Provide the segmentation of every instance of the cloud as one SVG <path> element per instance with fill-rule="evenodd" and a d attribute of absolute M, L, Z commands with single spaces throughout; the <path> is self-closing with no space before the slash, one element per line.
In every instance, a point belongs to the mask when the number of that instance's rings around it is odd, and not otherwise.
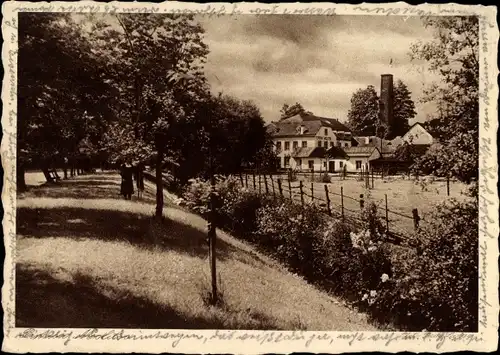
<path fill-rule="evenodd" d="M 372 84 L 379 90 L 381 74 L 390 73 L 407 84 L 417 105 L 418 119 L 422 121 L 433 107 L 417 102 L 422 94 L 422 88 L 437 78 L 412 64 L 408 55 L 410 45 L 418 40 L 428 41 L 432 34 L 425 29 L 418 18 L 407 18 L 395 16 L 334 16 L 272 15 L 262 16 L 244 15 L 235 17 L 199 18 L 206 31 L 205 37 L 210 50 L 206 67 L 207 76 L 214 92 L 220 91 L 239 98 L 252 100 L 258 105 L 266 121 L 278 119 L 282 104 L 299 102 L 307 109 L 319 115 L 331 116 L 346 120 L 352 92 Z"/>

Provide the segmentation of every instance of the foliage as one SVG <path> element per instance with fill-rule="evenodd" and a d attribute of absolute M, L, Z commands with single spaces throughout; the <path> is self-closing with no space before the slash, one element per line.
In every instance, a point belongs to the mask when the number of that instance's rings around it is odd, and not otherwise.
<path fill-rule="evenodd" d="M 388 131 L 387 135 L 386 135 L 388 139 L 398 136 L 403 136 L 409 129 L 409 120 L 413 119 L 416 116 L 415 105 L 414 101 L 411 98 L 411 93 L 406 85 L 401 80 L 397 80 L 393 90 L 393 105 L 393 121 L 394 123 L 392 129 Z"/>
<path fill-rule="evenodd" d="M 280 119 L 284 119 L 297 115 L 297 114 L 310 113 L 310 112 L 305 110 L 303 106 L 299 103 L 298 102 L 292 105 L 289 105 L 285 103 L 282 107 L 280 111 L 281 115 Z"/>
<path fill-rule="evenodd" d="M 478 135 L 479 113 L 479 63 L 478 59 L 479 39 L 479 27 L 478 18 L 473 16 L 459 17 L 432 17 L 424 19 L 424 25 L 435 29 L 434 40 L 427 43 L 417 43 L 412 46 L 411 51 L 413 59 L 426 61 L 429 65 L 429 69 L 439 75 L 441 80 L 428 88 L 425 93 L 424 102 L 432 101 L 437 103 L 439 108 L 437 113 L 430 117 L 430 121 L 426 125 L 433 134 L 437 135 L 442 144 L 437 150 L 429 152 L 420 165 L 429 165 L 425 163 L 432 160 L 438 160 L 444 163 L 436 167 L 433 172 L 439 175 L 450 174 L 463 181 L 469 182 L 471 178 L 477 178 L 478 172 Z"/>
<path fill-rule="evenodd" d="M 391 250 L 384 240 L 384 228 L 374 204 L 367 203 L 361 215 L 362 225 L 356 230 L 338 220 L 327 217 L 317 207 L 307 205 L 303 207 L 286 199 L 273 199 L 240 189 L 238 179 L 231 178 L 218 182 L 216 190 L 219 198 L 218 213 L 218 227 L 234 231 L 239 236 L 250 241 L 282 262 L 294 272 L 298 273 L 310 281 L 321 285 L 346 298 L 378 320 L 384 322 L 390 322 L 411 330 L 458 331 L 473 331 L 477 329 L 478 235 L 478 211 L 477 200 L 470 202 L 460 202 L 454 201 L 438 206 L 430 220 L 430 225 L 419 232 L 417 239 L 421 241 L 420 254 L 414 249 Z M 184 196 L 191 207 L 207 206 L 209 184 L 195 181 Z"/>
<path fill-rule="evenodd" d="M 114 102 L 115 90 L 101 79 L 101 66 L 99 60 L 92 54 L 90 41 L 82 34 L 80 25 L 74 21 L 70 14 L 58 13 L 21 13 L 19 18 L 18 89 L 18 173 L 24 175 L 24 167 L 46 168 L 50 165 L 62 161 L 65 156 L 72 160 L 80 156 L 79 146 L 82 141 L 87 140 L 85 155 L 90 156 L 99 154 L 101 138 L 107 121 L 113 117 L 109 106 Z"/>
<path fill-rule="evenodd" d="M 411 93 L 402 81 L 399 79 L 394 87 L 393 105 L 393 123 L 392 127 L 387 127 L 385 123 L 379 121 L 379 97 L 374 87 L 370 85 L 365 89 L 359 89 L 352 95 L 351 102 L 351 107 L 348 113 L 348 122 L 350 126 L 356 134 L 374 136 L 391 139 L 397 136 L 402 136 L 409 130 L 409 120 L 416 116 L 415 105 L 411 97 Z"/>
<path fill-rule="evenodd" d="M 352 95 L 351 102 L 351 107 L 348 112 L 348 123 L 350 128 L 358 135 L 376 135 L 376 128 L 378 120 L 379 100 L 377 93 L 372 85 L 371 85 L 364 89 L 359 89 Z"/>
<path fill-rule="evenodd" d="M 371 310 L 377 317 L 386 318 L 390 314 L 391 320 L 412 330 L 445 331 L 477 331 L 478 323 L 477 309 L 478 305 L 478 232 L 477 228 L 478 218 L 478 209 L 477 202 L 464 202 L 452 201 L 437 207 L 430 225 L 423 230 L 418 237 L 422 242 L 420 248 L 423 252 L 419 254 L 406 252 L 395 265 L 394 276 L 377 290 L 377 295 L 372 301 Z"/>

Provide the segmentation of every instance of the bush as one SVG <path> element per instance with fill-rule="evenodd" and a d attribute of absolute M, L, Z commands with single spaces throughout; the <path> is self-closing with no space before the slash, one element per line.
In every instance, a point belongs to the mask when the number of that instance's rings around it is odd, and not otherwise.
<path fill-rule="evenodd" d="M 422 242 L 421 248 L 423 252 L 419 255 L 409 251 L 394 267 L 394 277 L 382 284 L 375 297 L 368 297 L 374 316 L 386 320 L 388 315 L 392 315 L 389 320 L 411 330 L 446 331 L 477 331 L 478 323 L 478 294 L 478 210 L 476 202 L 458 202 L 453 200 L 437 207 L 430 225 L 421 232 L 419 237 Z"/>
<path fill-rule="evenodd" d="M 282 200 L 277 203 L 268 204 L 257 211 L 257 230 L 256 234 L 259 242 L 268 252 L 289 266 L 291 270 L 302 273 L 305 277 L 313 277 L 312 268 L 314 257 L 314 245 L 317 240 L 317 230 L 322 225 L 324 217 L 312 206 L 304 208 L 287 200 Z"/>
<path fill-rule="evenodd" d="M 379 321 L 391 323 L 410 330 L 447 331 L 477 331 L 478 285 L 478 210 L 477 199 L 470 202 L 458 202 L 454 200 L 438 206 L 428 220 L 432 222 L 420 230 L 417 238 L 420 242 L 419 250 L 398 248 L 398 253 L 389 250 L 389 244 L 384 242 L 386 233 L 374 203 L 367 203 L 360 216 L 361 224 L 358 229 L 327 217 L 317 207 L 310 205 L 300 206 L 287 199 L 272 199 L 241 188 L 237 180 L 231 178 L 218 182 L 216 189 L 218 204 L 217 212 L 218 226 L 235 232 L 235 235 L 251 241 L 260 248 L 312 282 L 326 286 L 334 292 L 348 299 Z M 184 194 L 187 204 L 204 215 L 208 209 L 210 184 L 195 180 Z"/>

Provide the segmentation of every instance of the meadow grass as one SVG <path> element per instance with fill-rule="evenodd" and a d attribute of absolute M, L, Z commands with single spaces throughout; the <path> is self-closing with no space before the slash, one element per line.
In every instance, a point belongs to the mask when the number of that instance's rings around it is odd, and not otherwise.
<path fill-rule="evenodd" d="M 23 327 L 197 328 L 246 329 L 327 330 L 376 330 L 364 315 L 357 313 L 335 298 L 319 290 L 285 269 L 278 263 L 224 232 L 218 230 L 217 261 L 221 302 L 213 307 L 207 301 L 210 290 L 208 252 L 206 241 L 207 222 L 202 218 L 168 202 L 164 211 L 165 221 L 157 221 L 152 218 L 154 210 L 154 188 L 148 182 L 144 199 L 128 201 L 120 199 L 118 174 L 104 174 L 84 175 L 55 185 L 34 187 L 17 199 L 16 325 Z"/>

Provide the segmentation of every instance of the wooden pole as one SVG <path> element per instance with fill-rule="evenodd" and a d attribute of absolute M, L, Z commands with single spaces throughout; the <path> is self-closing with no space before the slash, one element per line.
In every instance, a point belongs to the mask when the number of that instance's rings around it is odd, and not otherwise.
<path fill-rule="evenodd" d="M 344 223 L 344 201 L 343 188 L 341 185 L 341 208 L 342 220 Z"/>
<path fill-rule="evenodd" d="M 244 183 L 242 174 L 240 171 L 239 176 L 242 187 L 244 187 Z"/>
<path fill-rule="evenodd" d="M 272 190 L 274 199 L 276 197 L 275 188 L 274 184 L 273 175 L 270 175 Z"/>
<path fill-rule="evenodd" d="M 362 210 L 364 207 L 364 195 L 362 194 L 360 194 L 359 198 L 360 196 L 359 204 L 360 202 L 360 209 Z"/>
<path fill-rule="evenodd" d="M 388 233 L 389 231 L 389 227 L 388 210 L 388 205 L 387 194 L 385 194 L 385 201 L 386 217 L 386 229 Z"/>
<path fill-rule="evenodd" d="M 372 181 L 372 190 L 374 187 L 374 174 L 373 167 L 371 171 Z"/>
<path fill-rule="evenodd" d="M 300 180 L 299 185 L 300 192 L 301 204 L 303 208 L 304 206 L 304 197 L 303 188 L 303 184 L 302 180 Z"/>
<path fill-rule="evenodd" d="M 269 190 L 268 186 L 267 179 L 266 175 L 264 173 L 264 182 L 266 194 L 267 195 L 269 194 Z"/>
<path fill-rule="evenodd" d="M 418 210 L 419 209 L 416 208 L 412 209 L 413 220 L 414 222 L 414 227 L 415 231 L 418 231 L 419 226 L 420 218 L 418 214 Z"/>
<path fill-rule="evenodd" d="M 328 187 L 326 183 L 324 186 L 326 199 L 327 205 L 327 212 L 331 217 L 331 210 L 329 194 Z"/>
<path fill-rule="evenodd" d="M 261 176 L 259 173 L 258 177 L 258 181 L 259 191 L 258 189 L 260 195 L 261 193 Z"/>
<path fill-rule="evenodd" d="M 248 175 L 249 174 L 245 173 L 245 185 L 248 190 Z"/>
<path fill-rule="evenodd" d="M 252 171 L 253 183 L 253 188 L 255 192 L 256 190 L 256 184 L 255 173 L 256 172 Z"/>
<path fill-rule="evenodd" d="M 280 196 L 283 197 L 283 195 L 282 182 L 280 178 L 278 178 L 278 187 Z"/>
<path fill-rule="evenodd" d="M 311 202 L 314 203 L 314 184 L 315 183 L 311 182 Z"/>
<path fill-rule="evenodd" d="M 446 179 L 447 189 L 447 196 L 450 196 L 450 178 L 448 174 L 447 176 L 447 181 Z"/>
<path fill-rule="evenodd" d="M 289 189 L 290 199 L 293 200 L 293 196 L 291 182 L 289 178 L 288 180 L 288 185 Z"/>

